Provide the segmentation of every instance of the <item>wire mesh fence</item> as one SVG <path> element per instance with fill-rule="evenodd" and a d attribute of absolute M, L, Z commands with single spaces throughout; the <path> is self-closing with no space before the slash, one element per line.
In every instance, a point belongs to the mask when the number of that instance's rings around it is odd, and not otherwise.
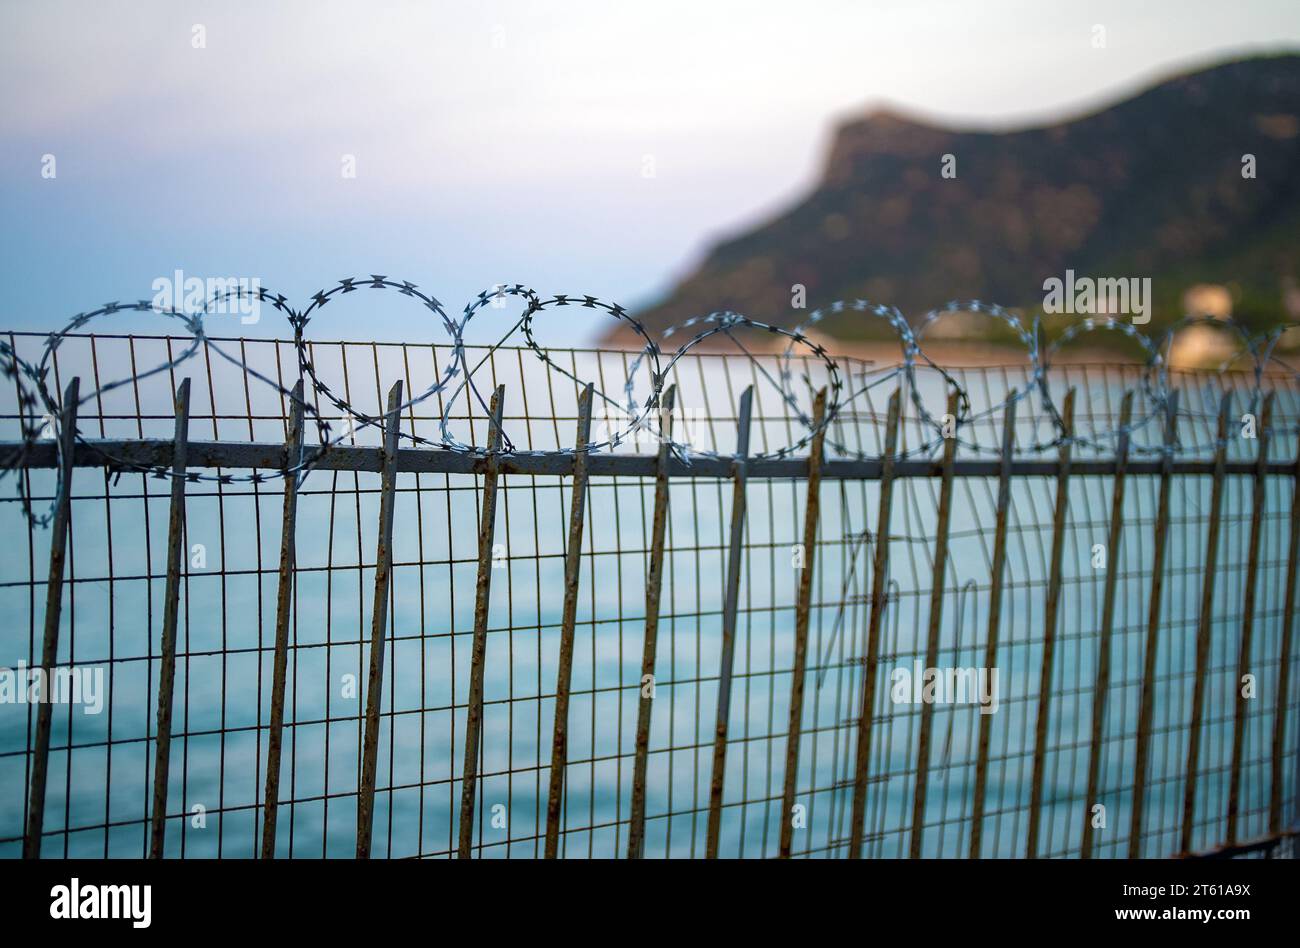
<path fill-rule="evenodd" d="M 695 456 L 670 455 L 655 437 L 632 436 L 602 455 L 575 450 L 623 424 L 620 405 L 583 390 L 615 391 L 636 372 L 636 352 L 550 350 L 560 374 L 524 348 L 463 348 L 498 403 L 440 392 L 419 405 L 389 399 L 393 384 L 424 392 L 446 373 L 451 346 L 309 342 L 315 372 L 378 425 L 349 427 L 349 416 L 309 393 L 317 414 L 347 436 L 300 479 L 210 481 L 160 478 L 104 457 L 218 472 L 285 469 L 300 359 L 290 341 L 223 340 L 278 390 L 204 350 L 184 367 L 139 378 L 136 367 L 169 361 L 188 339 L 70 335 L 54 355 L 50 385 L 96 391 L 75 418 L 83 443 L 62 455 L 47 438 L 11 474 L 31 503 L 58 503 L 56 464 L 76 462 L 67 495 L 67 549 L 54 602 L 58 650 L 45 684 L 78 700 L 34 701 L 18 671 L 41 669 L 57 531 L 31 523 L 17 494 L 1 498 L 0 659 L 12 685 L 0 708 L 0 855 L 91 856 L 707 856 L 1154 856 L 1274 846 L 1297 826 L 1297 709 L 1293 651 L 1297 388 L 1290 377 L 1269 378 L 1267 411 L 1251 375 L 1175 373 L 1177 454 L 1161 451 L 1169 406 L 1143 384 L 1144 369 L 1117 363 L 1054 367 L 1050 393 L 1078 436 L 1068 457 L 1027 447 L 1054 444 L 1057 429 L 1026 368 L 917 369 L 913 394 L 886 367 L 844 358 L 836 366 L 852 394 L 814 439 L 804 438 L 829 371 L 815 356 L 694 350 L 670 365 L 673 433 Z M 395 424 L 414 436 L 513 449 L 467 455 L 384 442 Z M 19 442 L 19 388 L 1 406 L 11 448 Z M 935 439 L 931 420 L 959 416 L 961 438 Z M 177 393 L 187 377 L 185 438 L 178 437 Z M 52 708 L 45 756 L 38 740 L 40 707 Z M 11 335 L 15 351 L 38 349 L 42 337 Z M 971 405 L 945 404 L 953 380 Z M 793 377 L 794 400 L 770 380 Z"/>

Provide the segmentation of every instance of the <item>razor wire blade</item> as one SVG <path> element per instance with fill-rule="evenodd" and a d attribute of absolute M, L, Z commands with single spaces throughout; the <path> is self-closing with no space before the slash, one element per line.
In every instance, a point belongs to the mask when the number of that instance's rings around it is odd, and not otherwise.
<path fill-rule="evenodd" d="M 1285 322 L 1265 332 L 1254 332 L 1239 322 L 1198 315 L 1184 316 L 1153 340 L 1124 319 L 1085 317 L 1044 345 L 1042 320 L 1037 314 L 1029 324 L 1008 308 L 976 300 L 953 300 L 924 314 L 914 327 L 896 307 L 861 299 L 839 301 L 812 311 L 792 329 L 727 310 L 691 318 L 664 331 L 657 342 L 643 323 L 622 306 L 585 294 L 558 294 L 545 298 L 522 284 L 499 284 L 472 297 L 458 319 L 450 317 L 440 302 L 412 282 L 375 274 L 344 279 L 311 295 L 302 310 L 267 288 L 234 287 L 214 293 L 196 312 L 178 312 L 149 300 L 110 303 L 73 317 L 63 328 L 46 336 L 38 359 L 25 361 L 10 344 L 0 340 L 0 371 L 17 384 L 20 443 L 0 464 L 0 475 L 21 467 L 32 446 L 48 439 L 62 452 L 62 395 L 48 387 L 55 352 L 69 336 L 108 316 L 136 311 L 174 321 L 191 339 L 178 354 L 158 364 L 104 384 L 78 397 L 78 406 L 107 392 L 174 369 L 206 348 L 297 407 L 317 426 L 318 445 L 303 449 L 299 460 L 276 471 L 244 474 L 185 472 L 187 481 L 263 483 L 278 477 L 304 477 L 326 453 L 364 427 L 383 428 L 384 417 L 364 412 L 320 377 L 305 329 L 332 300 L 366 289 L 403 295 L 431 313 L 454 353 L 434 382 L 398 406 L 403 412 L 444 393 L 437 440 L 400 430 L 397 437 L 415 446 L 479 456 L 568 455 L 612 450 L 647 431 L 688 466 L 694 458 L 733 456 L 664 436 L 657 428 L 665 383 L 682 357 L 715 338 L 730 341 L 779 395 L 801 427 L 797 437 L 779 449 L 748 454 L 747 461 L 794 457 L 824 430 L 826 443 L 846 458 L 883 459 L 880 454 L 855 450 L 833 435 L 832 426 L 850 405 L 890 379 L 907 390 L 919 420 L 934 436 L 895 455 L 894 460 L 931 455 L 947 436 L 974 453 L 1000 450 L 963 438 L 960 431 L 1035 393 L 1055 436 L 1016 448 L 1019 455 L 1044 453 L 1069 443 L 1098 448 L 1132 434 L 1165 414 L 1170 405 L 1169 352 L 1177 332 L 1201 324 L 1223 329 L 1236 341 L 1236 349 L 1218 367 L 1219 377 L 1248 357 L 1253 380 L 1248 405 L 1257 406 L 1268 366 L 1274 364 L 1295 379 L 1298 373 L 1275 354 L 1281 335 L 1300 324 Z M 543 365 L 582 386 L 589 383 L 558 363 L 536 337 L 539 315 L 568 305 L 593 310 L 629 329 L 643 345 L 628 367 L 621 393 L 611 393 L 593 384 L 593 395 L 624 421 L 609 436 L 582 446 L 544 451 L 519 451 L 504 432 L 497 452 L 459 440 L 451 431 L 452 409 L 462 397 L 488 409 L 474 372 L 519 332 L 524 345 Z M 1050 392 L 1049 369 L 1061 348 L 1090 333 L 1118 333 L 1138 345 L 1144 357 L 1142 387 L 1150 408 L 1139 420 L 1085 437 L 1068 431 Z M 1027 384 L 977 412 L 956 376 L 925 354 L 921 341 L 936 322 L 953 313 L 976 313 L 1004 326 L 1025 350 Z M 268 304 L 289 322 L 303 395 L 260 372 L 207 335 L 203 320 L 232 302 Z M 828 318 L 853 318 L 882 320 L 898 338 L 901 359 L 896 365 L 864 374 L 863 384 L 854 389 L 851 375 L 811 332 Z M 485 306 L 499 307 L 512 299 L 523 307 L 513 324 L 471 367 L 464 332 Z M 828 400 L 820 422 L 799 404 L 792 365 L 796 357 L 815 360 L 824 370 Z M 925 406 L 917 371 L 937 371 L 959 408 L 954 418 L 937 417 Z M 164 478 L 177 476 L 165 465 L 146 465 L 119 457 L 74 432 L 76 439 L 102 455 L 107 466 Z M 775 377 L 762 357 L 743 341 L 742 332 L 779 339 Z M 37 525 L 49 524 L 51 513 L 35 514 L 24 478 L 16 478 L 25 513 Z M 1169 446 L 1131 445 L 1134 451 L 1192 453 L 1208 446 L 1177 442 Z M 339 433 L 318 407 L 320 398 L 348 420 Z M 1182 416 L 1210 415 L 1185 407 L 1176 410 Z M 801 380 L 809 391 L 817 387 L 806 372 Z M 63 489 L 61 473 L 51 511 Z M 675 351 L 666 347 L 684 337 Z"/>

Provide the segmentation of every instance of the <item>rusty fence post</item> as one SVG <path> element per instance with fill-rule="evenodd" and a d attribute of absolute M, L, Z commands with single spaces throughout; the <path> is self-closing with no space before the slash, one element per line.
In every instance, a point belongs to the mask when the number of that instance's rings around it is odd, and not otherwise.
<path fill-rule="evenodd" d="M 178 388 L 175 399 L 175 429 L 172 464 L 167 563 L 157 715 L 157 727 L 151 831 L 150 858 L 160 859 L 164 854 L 176 660 L 177 623 L 185 508 L 185 489 L 188 454 L 188 434 L 190 379 L 186 378 Z"/>
<path fill-rule="evenodd" d="M 296 549 L 296 517 L 299 476 L 297 468 L 302 459 L 304 412 L 302 379 L 293 388 L 285 452 L 285 467 L 281 546 L 278 581 L 270 724 L 264 798 L 261 858 L 270 860 L 275 856 L 278 798 L 282 750 L 288 656 L 289 621 L 295 581 Z"/>
<path fill-rule="evenodd" d="M 547 819 L 544 854 L 546 859 L 555 859 L 558 852 L 567 752 L 568 718 L 570 701 L 576 616 L 588 481 L 587 464 L 594 386 L 589 382 L 579 397 L 577 431 L 572 484 L 570 519 L 565 557 L 564 594 L 557 680 L 551 763 L 547 804 Z"/>
<path fill-rule="evenodd" d="M 816 395 L 813 413 L 814 436 L 811 443 L 808 466 L 803 544 L 804 556 L 796 603 L 796 618 L 790 706 L 789 711 L 779 843 L 779 858 L 789 858 L 792 846 L 793 822 L 791 818 L 795 795 L 802 721 L 811 607 L 811 599 L 820 506 L 819 492 L 824 451 L 827 390 L 823 387 Z"/>
<path fill-rule="evenodd" d="M 1217 568 L 1222 502 L 1227 451 L 1227 428 L 1233 393 L 1226 391 L 1222 395 L 1217 425 L 1217 437 L 1207 533 L 1204 571 L 1197 631 L 1193 693 L 1189 731 L 1180 844 L 1180 851 L 1185 854 L 1191 852 L 1205 691 L 1213 622 L 1213 594 L 1215 585 L 1220 581 Z"/>
<path fill-rule="evenodd" d="M 1300 432 L 1297 432 L 1297 451 L 1294 464 L 1292 502 L 1290 517 L 1289 547 L 1285 578 L 1285 600 L 1281 633 L 1281 648 L 1271 747 L 1269 826 L 1269 834 L 1276 835 L 1282 831 L 1282 812 L 1284 785 L 1282 770 L 1284 754 L 1283 750 L 1290 684 L 1290 676 L 1293 651 L 1296 598 L 1297 566 L 1300 559 Z M 1294 788 L 1296 812 L 1300 814 L 1300 748 L 1296 748 L 1297 776 Z M 1300 857 L 1300 841 L 1293 843 L 1293 853 Z"/>
<path fill-rule="evenodd" d="M 489 408 L 489 425 L 486 450 L 486 467 L 483 480 L 483 502 L 479 535 L 475 614 L 470 674 L 470 688 L 467 707 L 462 788 L 458 833 L 458 858 L 470 858 L 472 847 L 476 789 L 483 709 L 487 627 L 489 612 L 494 537 L 502 435 L 504 385 L 494 391 Z"/>
<path fill-rule="evenodd" d="M 957 444 L 957 435 L 954 429 L 952 436 L 944 438 L 939 505 L 936 528 L 935 549 L 928 629 L 925 668 L 935 667 L 938 659 L 944 595 L 944 579 L 947 565 L 948 537 L 952 503 L 953 465 Z M 933 704 L 924 701 L 920 709 L 917 761 L 909 849 L 909 858 L 919 858 L 921 854 L 927 792 L 931 736 L 933 725 Z M 947 416 L 955 421 L 959 409 L 958 394 L 955 388 L 948 393 Z"/>
<path fill-rule="evenodd" d="M 1272 409 L 1274 393 L 1270 392 L 1265 398 L 1257 427 L 1258 454 L 1253 482 L 1251 526 L 1237 673 L 1233 686 L 1235 695 L 1233 738 L 1226 830 L 1226 844 L 1230 846 L 1237 844 L 1238 834 L 1240 788 L 1244 753 L 1245 728 L 1249 711 L 1249 699 L 1244 695 L 1243 680 L 1250 670 L 1260 553 L 1263 530 L 1263 512 L 1266 496 Z"/>
<path fill-rule="evenodd" d="M 644 833 L 649 741 L 655 670 L 669 496 L 669 463 L 671 452 L 672 417 L 676 389 L 674 384 L 665 391 L 660 410 L 660 442 L 656 466 L 655 493 L 650 552 L 646 585 L 646 622 L 639 690 L 639 700 L 635 742 L 633 778 L 627 855 L 629 859 L 643 858 L 644 852 Z"/>
<path fill-rule="evenodd" d="M 1097 802 L 1099 790 L 1100 763 L 1109 688 L 1113 625 L 1116 600 L 1118 572 L 1117 565 L 1122 540 L 1123 511 L 1131 435 L 1131 423 L 1134 394 L 1130 389 L 1123 397 L 1121 404 L 1118 441 L 1116 449 L 1116 468 L 1112 488 L 1112 505 L 1107 537 L 1103 603 L 1091 717 L 1089 762 L 1084 817 L 1079 858 L 1091 858 L 1093 845 L 1093 809 Z"/>
<path fill-rule="evenodd" d="M 994 545 L 991 564 L 990 597 L 986 636 L 985 667 L 990 669 L 996 666 L 1005 571 L 1008 515 L 1010 503 L 1011 477 L 1015 432 L 1016 394 L 1013 390 L 1008 397 L 1004 415 L 995 521 Z M 979 720 L 975 782 L 973 790 L 970 858 L 980 858 L 987 782 L 988 761 L 991 736 L 991 716 L 980 713 Z M 927 667 L 932 667 L 933 662 L 927 662 Z"/>
<path fill-rule="evenodd" d="M 53 516 L 41 663 L 44 680 L 49 681 L 52 668 L 57 661 L 67 543 L 70 527 L 72 483 L 79 395 L 79 377 L 74 377 L 65 389 L 61 408 L 59 437 L 60 489 Z M 51 702 L 42 700 L 37 707 L 27 820 L 23 851 L 24 858 L 39 858 L 41 853 L 53 709 Z"/>
<path fill-rule="evenodd" d="M 1070 467 L 1072 448 L 1075 389 L 1071 388 L 1064 399 L 1061 415 L 1063 430 L 1059 453 L 1053 521 L 1052 549 L 1045 606 L 1042 666 L 1040 670 L 1039 699 L 1035 732 L 1035 744 L 1031 781 L 1031 798 L 1026 847 L 1026 858 L 1037 858 L 1043 790 L 1057 630 L 1061 592 L 1066 520 L 1068 516 Z M 987 767 L 987 750 L 981 747 L 984 763 Z M 984 724 L 981 719 L 981 736 L 983 741 Z"/>
<path fill-rule="evenodd" d="M 403 381 L 397 380 L 389 391 L 383 434 L 381 494 L 376 559 L 371 641 L 362 765 L 358 791 L 356 857 L 363 860 L 370 857 L 372 838 L 381 706 L 383 690 L 383 671 L 392 570 L 392 538 L 396 489 L 396 473 Z"/>
<path fill-rule="evenodd" d="M 1141 694 L 1134 763 L 1134 777 L 1128 853 L 1130 859 L 1140 858 L 1151 731 L 1154 713 L 1156 662 L 1159 641 L 1166 555 L 1169 528 L 1173 457 L 1177 440 L 1177 407 L 1180 394 L 1175 389 L 1167 396 L 1153 555 L 1151 588 L 1141 684 Z"/>
<path fill-rule="evenodd" d="M 753 401 L 753 387 L 749 386 L 742 394 L 739 405 L 736 455 L 732 467 L 734 485 L 725 595 L 722 620 L 722 637 L 717 711 L 713 753 L 706 841 L 706 858 L 717 858 L 719 843 L 726 760 L 726 746 L 733 672 L 739 591 L 746 509 L 747 464 Z"/>
<path fill-rule="evenodd" d="M 889 543 L 895 458 L 899 440 L 901 389 L 896 389 L 888 402 L 884 450 L 882 462 L 875 546 L 873 553 L 871 598 L 855 752 L 854 786 L 848 858 L 860 859 L 865 828 L 866 800 L 881 626 L 888 602 L 886 587 L 889 559 Z"/>

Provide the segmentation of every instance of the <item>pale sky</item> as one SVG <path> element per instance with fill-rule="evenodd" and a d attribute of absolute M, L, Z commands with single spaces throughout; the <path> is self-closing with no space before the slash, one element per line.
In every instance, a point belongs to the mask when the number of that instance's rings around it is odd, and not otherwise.
<path fill-rule="evenodd" d="M 661 291 L 720 235 L 740 229 L 797 196 L 816 179 L 834 123 L 884 104 L 961 125 L 1016 125 L 1077 114 L 1173 72 L 1249 53 L 1300 49 L 1300 4 L 1293 0 L 1146 2 L 920 2 L 607 2 L 353 3 L 19 2 L 0 2 L 0 273 L 5 283 L 2 328 L 53 328 L 73 313 L 111 299 L 147 297 L 158 275 L 247 276 L 298 299 L 344 276 L 381 272 L 426 286 L 455 311 L 476 291 L 499 282 L 525 282 L 543 293 L 590 293 L 634 306 Z M 324 337 L 437 339 L 438 332 L 421 316 L 356 307 L 315 328 Z M 565 323 L 547 341 L 583 341 L 598 331 L 589 324 Z M 57 156 L 57 178 L 41 178 L 45 154 Z M 344 155 L 355 156 L 356 178 L 342 176 Z M 280 333 L 276 324 L 242 329 L 256 336 Z M 1096 25 L 1105 27 L 1106 48 L 1093 48 Z"/>

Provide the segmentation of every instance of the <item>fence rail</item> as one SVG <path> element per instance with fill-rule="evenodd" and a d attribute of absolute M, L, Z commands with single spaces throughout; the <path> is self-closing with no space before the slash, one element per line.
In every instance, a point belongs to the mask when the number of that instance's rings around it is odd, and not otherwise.
<path fill-rule="evenodd" d="M 42 670 L 49 689 L 59 673 L 105 671 L 103 712 L 45 701 L 0 703 L 0 854 L 55 855 L 408 855 L 1128 856 L 1273 851 L 1300 823 L 1294 653 L 1295 581 L 1300 532 L 1297 390 L 1291 377 L 1173 374 L 1163 400 L 1123 364 L 1059 367 L 1050 411 L 1024 410 L 1038 380 L 1010 368 L 950 370 L 923 379 L 840 359 L 851 396 L 835 398 L 816 358 L 804 359 L 796 404 L 788 352 L 693 353 L 673 361 L 655 405 L 659 433 L 693 420 L 708 436 L 595 452 L 591 430 L 623 409 L 598 395 L 605 377 L 628 378 L 637 353 L 569 351 L 563 378 L 502 346 L 481 352 L 494 396 L 420 411 L 402 395 L 437 377 L 468 347 L 315 343 L 316 373 L 337 370 L 349 407 L 373 387 L 375 410 L 339 444 L 312 445 L 304 416 L 346 425 L 348 413 L 302 399 L 293 342 L 238 340 L 242 360 L 280 383 L 259 403 L 240 374 L 208 356 L 205 378 L 170 371 L 112 390 L 98 376 L 104 365 L 137 365 L 136 346 L 181 347 L 183 339 L 68 335 L 51 365 L 51 383 L 67 378 L 57 435 L 0 443 L 22 491 L 0 507 L 10 548 L 0 558 L 1 666 Z M 460 424 L 468 451 L 398 445 Z M 980 700 L 944 700 L 944 681 L 974 683 L 993 682 Z M 925 405 L 943 398 L 956 435 L 937 439 Z M 23 510 L 48 499 L 53 527 L 44 531 Z M 5 418 L 16 431 L 25 418 L 20 387 Z M 1053 445 L 1056 457 L 1020 456 L 1030 446 Z"/>

